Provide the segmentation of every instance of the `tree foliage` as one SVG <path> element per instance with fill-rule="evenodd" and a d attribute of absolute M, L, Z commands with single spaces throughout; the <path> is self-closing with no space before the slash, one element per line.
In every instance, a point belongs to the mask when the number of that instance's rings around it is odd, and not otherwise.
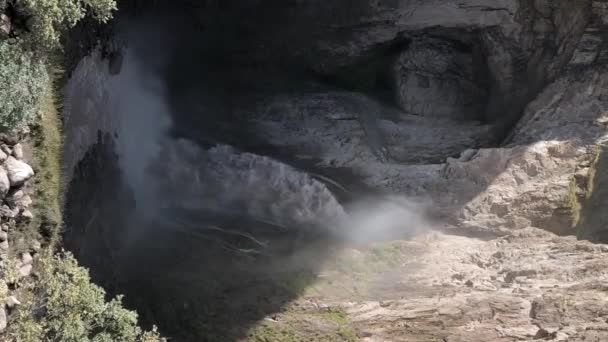
<path fill-rule="evenodd" d="M 49 82 L 49 77 L 45 65 L 41 60 L 34 58 L 33 53 L 25 50 L 18 44 L 10 44 L 5 41 L 0 41 L 0 55 L 1 59 L 0 68 L 0 128 L 4 130 L 19 128 L 21 126 L 29 124 L 36 116 L 39 100 Z"/>
<path fill-rule="evenodd" d="M 75 25 L 88 14 L 99 21 L 104 22 L 108 21 L 116 7 L 116 0 L 0 0 L 0 14 L 8 2 L 14 10 L 14 22 L 24 22 L 26 27 L 15 28 L 13 33 L 18 35 L 10 39 L 0 40 L 0 130 L 14 130 L 29 124 L 35 119 L 39 100 L 49 82 L 45 62 L 46 57 L 54 50 L 60 47 L 60 37 L 65 30 Z"/>
<path fill-rule="evenodd" d="M 159 341 L 160 337 L 155 331 L 145 332 L 137 326 L 137 314 L 122 307 L 121 296 L 105 302 L 105 290 L 91 283 L 87 270 L 79 266 L 73 256 L 68 254 L 62 257 L 58 256 L 42 260 L 40 288 L 34 311 L 41 311 L 45 314 L 37 319 L 26 311 L 19 313 L 23 316 L 16 320 L 16 325 L 11 335 L 15 341 L 26 342 L 33 341 L 92 342 L 148 342 Z"/>
<path fill-rule="evenodd" d="M 52 49 L 58 47 L 60 43 L 60 38 L 63 31 L 74 26 L 88 14 L 101 22 L 106 22 L 112 18 L 112 14 L 116 7 L 116 0 L 13 0 L 28 18 L 28 27 L 29 33 L 24 37 L 25 41 L 30 42 L 32 46 L 38 49 Z"/>

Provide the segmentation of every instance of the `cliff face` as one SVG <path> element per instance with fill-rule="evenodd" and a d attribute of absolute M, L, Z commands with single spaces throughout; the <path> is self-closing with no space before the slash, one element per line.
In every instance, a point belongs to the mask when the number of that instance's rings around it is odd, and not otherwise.
<path fill-rule="evenodd" d="M 572 232 L 577 222 L 587 176 L 597 152 L 593 146 L 602 135 L 602 128 L 580 129 L 580 125 L 593 126 L 602 117 L 601 86 L 593 86 L 593 95 L 586 86 L 600 81 L 601 63 L 596 63 L 601 49 L 602 4 L 588 1 L 553 2 L 535 1 L 475 1 L 455 3 L 451 1 L 337 2 L 280 2 L 269 4 L 254 1 L 241 3 L 207 3 L 194 18 L 202 26 L 203 47 L 197 56 L 217 67 L 230 66 L 228 73 L 203 71 L 199 74 L 231 89 L 230 95 L 220 90 L 213 96 L 224 115 L 216 120 L 227 125 L 240 120 L 246 123 L 256 145 L 265 144 L 320 160 L 322 165 L 349 168 L 372 187 L 414 196 L 431 197 L 437 214 L 456 222 L 492 229 L 537 226 L 560 232 Z M 253 69 L 263 68 L 307 72 L 308 80 L 294 85 L 294 80 L 273 79 Z M 229 142 L 247 150 L 249 145 L 236 138 Z M 228 129 L 228 135 L 240 136 L 244 133 Z M 230 110 L 223 104 L 230 99 Z"/>
<path fill-rule="evenodd" d="M 216 337 L 220 340 L 240 339 L 263 318 L 276 329 L 294 328 L 307 339 L 310 331 L 328 332 L 317 340 L 347 340 L 341 327 L 327 321 L 327 307 L 340 309 L 358 338 L 370 341 L 487 341 L 604 339 L 603 312 L 591 304 L 603 296 L 604 275 L 597 266 L 605 261 L 605 246 L 576 241 L 575 236 L 604 241 L 603 193 L 608 104 L 606 65 L 608 6 L 604 1 L 426 1 L 406 0 L 384 1 L 208 1 L 202 2 L 122 1 L 122 11 L 104 48 L 81 60 L 67 85 L 65 113 L 65 177 L 68 188 L 66 241 L 100 281 L 122 293 L 151 320 L 184 340 Z M 308 246 L 309 231 L 332 235 L 320 245 Z M 294 292 L 284 289 L 293 276 L 302 282 Z M 212 328 L 198 326 L 195 319 L 210 320 Z M 302 281 L 299 271 L 317 276 Z M 316 293 L 301 292 L 313 283 Z M 369 211 L 361 216 L 361 198 Z M 259 292 L 271 299 L 259 300 Z"/>

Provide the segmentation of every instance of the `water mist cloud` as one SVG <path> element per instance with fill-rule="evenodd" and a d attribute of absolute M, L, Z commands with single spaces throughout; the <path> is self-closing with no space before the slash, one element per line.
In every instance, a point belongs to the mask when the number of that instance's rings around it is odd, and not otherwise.
<path fill-rule="evenodd" d="M 339 237 L 344 240 L 359 243 L 409 238 L 416 234 L 431 228 L 431 224 L 425 213 L 428 209 L 428 205 L 422 201 L 416 202 L 401 196 L 393 195 L 389 196 L 369 198 L 357 201 L 348 207 L 348 214 L 342 219 L 337 222 Z"/>

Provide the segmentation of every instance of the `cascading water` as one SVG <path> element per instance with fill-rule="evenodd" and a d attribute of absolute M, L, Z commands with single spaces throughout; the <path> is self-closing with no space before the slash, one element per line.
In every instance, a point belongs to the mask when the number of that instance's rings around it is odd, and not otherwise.
<path fill-rule="evenodd" d="M 72 165 L 96 139 L 99 132 L 111 136 L 124 183 L 132 190 L 135 206 L 122 233 L 128 236 L 139 233 L 145 234 L 145 225 L 151 224 L 184 231 L 184 227 L 197 227 L 196 234 L 238 217 L 241 225 L 262 224 L 271 225 L 286 231 L 312 228 L 335 229 L 345 216 L 344 210 L 326 186 L 306 173 L 268 157 L 242 152 L 230 146 L 222 144 L 206 149 L 189 140 L 169 137 L 171 122 L 170 110 L 166 101 L 166 87 L 157 72 L 158 61 L 143 61 L 141 52 L 132 47 L 124 49 L 121 73 L 110 76 L 106 62 L 96 54 L 86 59 L 75 72 L 67 87 L 67 96 L 74 104 L 66 108 L 67 155 L 74 158 Z M 213 126 L 215 122 L 209 121 L 206 125 Z M 68 180 L 71 170 L 66 170 Z"/>
<path fill-rule="evenodd" d="M 248 129 L 225 130 L 232 134 L 225 142 L 215 126 L 239 126 L 250 120 L 257 131 L 273 127 L 267 123 L 236 116 L 227 119 L 205 104 L 213 95 L 195 94 L 206 80 L 198 75 L 188 75 L 185 89 L 170 87 L 166 67 L 168 49 L 141 42 L 156 41 L 146 29 L 124 35 L 127 45 L 120 50 L 121 57 L 109 63 L 98 50 L 80 62 L 66 86 L 64 117 L 65 144 L 64 155 L 64 180 L 67 185 L 65 246 L 74 253 L 82 264 L 90 268 L 93 279 L 114 294 L 125 294 L 127 304 L 137 309 L 147 323 L 159 323 L 173 335 L 182 333 L 170 329 L 181 325 L 184 316 L 209 322 L 225 338 L 234 327 L 243 328 L 270 312 L 274 312 L 298 293 L 285 289 L 285 283 L 304 274 L 317 274 L 325 257 L 337 244 L 390 238 L 423 227 L 422 208 L 400 198 L 360 201 L 344 207 L 329 189 L 351 192 L 347 184 L 340 184 L 318 171 L 327 165 L 316 165 L 307 172 L 306 164 L 293 164 L 276 156 L 268 156 L 265 149 L 246 149 L 238 145 L 239 133 Z M 365 143 L 375 148 L 383 143 L 375 130 L 367 130 L 359 139 L 364 154 Z M 175 120 L 178 110 L 181 115 L 191 116 L 193 125 L 184 129 L 184 121 Z M 370 117 L 352 125 L 356 129 L 377 123 Z M 208 339 L 206 332 L 193 329 L 198 339 L 190 336 L 185 341 Z M 288 111 L 278 115 L 293 116 L 301 113 Z M 257 300 L 260 296 L 277 300 Z"/>

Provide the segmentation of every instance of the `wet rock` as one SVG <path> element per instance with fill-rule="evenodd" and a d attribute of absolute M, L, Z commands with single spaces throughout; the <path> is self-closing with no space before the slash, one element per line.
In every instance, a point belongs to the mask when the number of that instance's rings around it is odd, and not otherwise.
<path fill-rule="evenodd" d="M 27 164 L 23 162 L 18 160 L 11 156 L 12 157 L 8 157 L 4 165 L 7 170 L 10 183 L 12 188 L 13 187 L 22 185 L 34 175 L 33 169 Z"/>
<path fill-rule="evenodd" d="M 23 153 L 23 148 L 21 144 L 19 143 L 17 143 L 13 148 L 12 155 L 18 160 L 22 160 L 24 156 Z"/>

